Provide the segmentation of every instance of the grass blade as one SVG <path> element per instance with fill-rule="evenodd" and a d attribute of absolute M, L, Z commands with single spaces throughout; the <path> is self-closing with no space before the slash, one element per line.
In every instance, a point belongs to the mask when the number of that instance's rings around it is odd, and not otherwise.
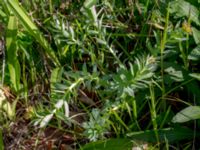
<path fill-rule="evenodd" d="M 6 37 L 6 41 L 7 59 L 8 67 L 10 75 L 10 80 L 15 90 L 15 91 L 19 91 L 20 87 L 20 75 L 21 73 L 20 66 L 19 62 L 17 58 L 17 51 L 16 42 L 17 32 L 16 17 L 14 16 L 10 16 L 9 19 L 7 28 Z"/>
<path fill-rule="evenodd" d="M 20 7 L 18 2 L 15 0 L 8 0 L 7 3 L 10 8 L 13 12 L 14 14 L 20 21 L 28 31 L 40 44 L 44 49 L 46 52 L 49 57 L 50 55 L 50 59 L 51 57 L 52 61 L 54 61 L 57 66 L 59 65 L 59 62 L 53 50 L 48 43 L 42 34 L 34 23 L 30 18 L 25 11 L 25 10 Z"/>
<path fill-rule="evenodd" d="M 2 129 L 0 127 L 0 150 L 4 150 L 3 137 L 2 133 Z"/>

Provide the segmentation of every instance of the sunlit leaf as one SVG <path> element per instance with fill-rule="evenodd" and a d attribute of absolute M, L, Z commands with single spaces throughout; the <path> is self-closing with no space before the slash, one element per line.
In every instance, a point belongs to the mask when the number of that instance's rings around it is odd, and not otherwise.
<path fill-rule="evenodd" d="M 188 57 L 188 59 L 196 61 L 200 60 L 200 43 L 198 46 L 191 51 Z"/>
<path fill-rule="evenodd" d="M 96 4 L 97 2 L 97 0 L 85 0 L 84 5 L 85 8 L 90 8 Z"/>
<path fill-rule="evenodd" d="M 63 72 L 63 68 L 54 68 L 56 69 L 52 70 L 51 75 L 51 80 L 50 78 L 51 83 L 61 82 L 59 81 L 61 81 L 61 77 Z"/>
<path fill-rule="evenodd" d="M 200 73 L 192 73 L 188 75 L 190 75 L 190 76 L 200 81 Z"/>
<path fill-rule="evenodd" d="M 200 25 L 199 19 L 199 15 L 200 13 L 198 9 L 194 6 L 192 5 L 188 2 L 184 0 L 178 0 L 170 2 L 170 11 L 171 13 L 175 13 L 175 16 L 178 17 L 186 17 L 190 18 L 190 20 L 194 22 L 198 25 Z"/>
<path fill-rule="evenodd" d="M 42 128 L 46 126 L 52 118 L 53 117 L 53 113 L 48 115 L 47 115 L 41 120 L 40 124 L 40 128 Z"/>
<path fill-rule="evenodd" d="M 167 68 L 166 67 L 165 72 L 169 74 L 171 79 L 176 81 L 179 82 L 183 81 L 184 79 L 183 72 L 181 70 L 177 70 L 177 68 L 175 68 L 172 66 L 171 66 Z"/>
<path fill-rule="evenodd" d="M 3 103 L 6 99 L 5 95 L 2 89 L 0 89 L 0 108 L 2 108 Z"/>
<path fill-rule="evenodd" d="M 65 100 L 64 103 L 65 115 L 67 117 L 69 117 L 69 106 L 67 102 Z"/>
<path fill-rule="evenodd" d="M 172 120 L 173 123 L 181 123 L 186 122 L 191 120 L 200 119 L 200 107 L 198 106 L 190 106 L 182 110 L 175 115 Z"/>
<path fill-rule="evenodd" d="M 55 108 L 58 109 L 59 109 L 63 106 L 64 102 L 63 100 L 59 100 L 55 105 Z"/>
<path fill-rule="evenodd" d="M 193 36 L 196 43 L 196 44 L 200 44 L 200 31 L 193 27 L 192 28 Z"/>

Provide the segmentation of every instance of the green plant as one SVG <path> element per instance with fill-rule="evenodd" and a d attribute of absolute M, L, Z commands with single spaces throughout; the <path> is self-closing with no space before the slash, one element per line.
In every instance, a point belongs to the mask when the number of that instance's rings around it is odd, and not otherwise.
<path fill-rule="evenodd" d="M 13 0 L 0 0 L 0 29 L 1 43 L 5 43 L 5 49 L 4 58 L 0 58 L 2 86 L 6 85 L 11 88 L 11 93 L 17 97 L 13 103 L 3 98 L 0 103 L 3 119 L 27 120 L 42 128 L 41 133 L 51 128 L 62 131 L 63 138 L 67 139 L 74 149 L 78 148 L 89 149 L 108 149 L 112 148 L 125 149 L 123 143 L 127 144 L 127 149 L 133 149 L 146 144 L 148 149 L 195 149 L 199 147 L 194 140 L 199 140 L 198 125 L 200 100 L 199 85 L 200 32 L 199 28 L 200 24 L 199 19 L 199 1 L 179 0 L 154 1 L 144 0 L 137 1 L 129 0 L 122 1 L 118 0 L 107 0 L 103 1 L 91 0 L 80 1 L 42 0 L 21 1 Z M 57 145 L 48 143 L 49 138 L 45 138 L 49 147 L 63 148 L 63 144 Z M 25 114 L 29 114 L 29 108 L 31 115 L 27 117 L 19 113 L 28 110 Z M 36 144 L 41 142 L 38 134 Z M 183 124 L 177 124 L 187 122 Z"/>
<path fill-rule="evenodd" d="M 60 119 L 66 122 L 66 121 L 69 117 L 69 107 L 67 102 L 63 100 L 59 100 L 55 105 L 53 110 L 49 112 L 46 112 L 46 114 L 40 115 L 39 113 L 35 112 L 35 115 L 37 118 L 35 121 L 34 125 L 36 126 L 39 125 L 41 129 L 42 128 L 43 128 L 47 126 L 52 118 L 54 117 L 54 115 L 59 119 Z M 64 115 L 61 113 L 58 112 L 60 111 L 64 113 Z M 63 107 L 64 111 L 61 110 Z"/>
<path fill-rule="evenodd" d="M 179 112 L 173 117 L 172 122 L 177 123 L 181 123 L 186 122 L 192 120 L 199 119 L 200 117 L 200 107 L 198 106 L 190 106 L 184 109 Z"/>
<path fill-rule="evenodd" d="M 89 121 L 84 123 L 83 122 L 83 126 L 85 130 L 84 134 L 92 141 L 97 141 L 99 139 L 104 139 L 105 137 L 106 132 L 108 132 L 110 127 L 108 126 L 110 126 L 108 120 L 110 118 L 103 113 L 99 113 L 101 112 L 97 109 L 93 109 L 90 115 Z"/>

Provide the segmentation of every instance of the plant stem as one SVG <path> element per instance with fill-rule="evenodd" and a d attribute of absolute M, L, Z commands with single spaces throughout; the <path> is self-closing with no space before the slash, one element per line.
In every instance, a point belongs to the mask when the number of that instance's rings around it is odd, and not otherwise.
<path fill-rule="evenodd" d="M 183 49 L 182 42 L 180 40 L 179 44 L 179 48 L 182 56 L 181 55 L 184 65 L 185 69 L 188 70 L 188 64 L 186 55 Z"/>
<path fill-rule="evenodd" d="M 161 55 L 161 69 L 162 85 L 162 105 L 164 112 L 166 109 L 166 104 L 164 98 L 165 91 L 164 78 L 164 60 L 163 56 L 166 42 L 167 42 L 167 34 L 169 19 L 169 4 L 168 4 L 166 17 L 165 20 L 165 24 L 163 37 L 161 41 L 161 47 L 160 51 Z"/>
<path fill-rule="evenodd" d="M 3 139 L 2 128 L 0 128 L 0 150 L 4 150 L 4 148 Z"/>
<path fill-rule="evenodd" d="M 151 107 L 150 106 L 151 117 L 153 125 L 153 130 L 154 128 L 156 138 L 158 143 L 159 143 L 159 138 L 157 130 L 157 125 L 158 127 L 156 119 L 157 117 L 156 110 L 155 99 L 155 95 L 153 85 L 150 85 L 149 90 L 150 88 L 150 93 Z"/>
<path fill-rule="evenodd" d="M 53 13 L 52 0 L 49 0 L 49 9 L 51 15 Z"/>

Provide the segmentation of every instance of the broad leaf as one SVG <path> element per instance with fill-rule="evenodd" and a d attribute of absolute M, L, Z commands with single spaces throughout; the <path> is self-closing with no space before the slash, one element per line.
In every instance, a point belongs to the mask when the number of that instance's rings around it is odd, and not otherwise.
<path fill-rule="evenodd" d="M 200 119 L 200 107 L 198 106 L 190 106 L 186 108 L 179 112 L 173 117 L 172 122 L 177 123 L 181 123 L 186 122 L 191 120 Z"/>
<path fill-rule="evenodd" d="M 200 31 L 193 27 L 192 26 L 192 30 L 194 41 L 195 39 L 196 44 L 200 44 Z"/>
<path fill-rule="evenodd" d="M 198 46 L 191 51 L 188 57 L 188 59 L 196 61 L 200 60 L 200 43 Z"/>
<path fill-rule="evenodd" d="M 200 81 L 200 73 L 192 73 L 188 75 L 190 75 L 190 76 Z"/>
<path fill-rule="evenodd" d="M 155 137 L 155 132 L 157 132 L 158 136 L 160 142 L 165 142 L 167 138 L 168 142 L 175 142 L 186 139 L 192 139 L 194 135 L 193 136 L 193 131 L 187 128 L 177 127 L 175 128 L 171 128 L 161 129 L 156 131 L 154 130 L 150 130 L 137 132 L 129 133 L 127 136 L 131 138 L 131 139 L 144 141 L 149 142 L 157 142 L 156 135 Z M 199 134 L 196 135 L 199 136 Z"/>
<path fill-rule="evenodd" d="M 131 150 L 133 145 L 134 144 L 130 141 L 132 140 L 126 139 L 109 139 L 107 140 L 94 142 L 87 144 L 82 148 L 80 149 L 83 150 Z"/>
<path fill-rule="evenodd" d="M 196 7 L 192 5 L 188 2 L 183 0 L 177 0 L 170 3 L 170 11 L 171 13 L 175 13 L 175 16 L 178 17 L 186 17 L 190 18 L 190 20 L 194 22 L 198 25 L 200 25 L 199 18 L 198 19 L 199 15 L 199 11 Z"/>

